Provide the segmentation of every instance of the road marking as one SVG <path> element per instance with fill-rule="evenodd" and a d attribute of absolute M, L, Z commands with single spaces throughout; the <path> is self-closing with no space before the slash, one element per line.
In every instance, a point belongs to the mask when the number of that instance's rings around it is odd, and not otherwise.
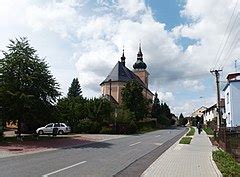
<path fill-rule="evenodd" d="M 63 171 L 76 166 L 79 165 L 86 163 L 88 161 L 84 161 L 77 163 L 73 165 L 60 169 L 50 173 L 44 175 L 41 177 L 47 177 L 53 174 Z"/>
<path fill-rule="evenodd" d="M 154 143 L 154 145 L 160 146 L 164 143 Z"/>
<path fill-rule="evenodd" d="M 160 137 L 162 135 L 156 135 L 158 136 L 154 136 L 156 137 Z"/>
<path fill-rule="evenodd" d="M 130 146 L 130 147 L 141 143 L 141 141 L 134 143 L 128 146 Z"/>

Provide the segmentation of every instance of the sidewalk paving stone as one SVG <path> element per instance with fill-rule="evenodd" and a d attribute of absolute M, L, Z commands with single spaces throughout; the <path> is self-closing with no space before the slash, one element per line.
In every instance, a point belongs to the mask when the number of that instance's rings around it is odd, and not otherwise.
<path fill-rule="evenodd" d="M 170 148 L 151 165 L 142 175 L 142 177 L 181 177 L 211 177 L 222 176 L 212 158 L 212 152 L 215 148 L 212 145 L 208 137 L 204 131 L 199 135 L 196 130 L 194 137 L 189 145 L 179 144 L 179 141 L 177 142 Z"/>

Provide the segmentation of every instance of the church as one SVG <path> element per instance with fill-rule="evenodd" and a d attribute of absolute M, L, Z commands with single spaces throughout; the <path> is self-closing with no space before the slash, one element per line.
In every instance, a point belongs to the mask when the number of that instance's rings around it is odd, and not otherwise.
<path fill-rule="evenodd" d="M 153 100 L 153 98 L 154 94 L 148 89 L 148 84 L 149 74 L 147 70 L 146 71 L 147 66 L 145 62 L 143 60 L 143 55 L 141 47 L 141 44 L 139 44 L 139 50 L 137 54 L 137 60 L 133 66 L 133 70 L 132 71 L 125 66 L 126 60 L 126 58 L 124 54 L 124 49 L 120 62 L 119 60 L 110 73 L 106 78 L 100 85 L 101 87 L 101 91 L 102 95 L 111 98 L 112 101 L 116 103 L 121 104 L 122 100 L 121 90 L 122 90 L 127 82 L 134 80 L 140 84 L 142 86 L 143 90 L 143 95 L 145 98 Z"/>

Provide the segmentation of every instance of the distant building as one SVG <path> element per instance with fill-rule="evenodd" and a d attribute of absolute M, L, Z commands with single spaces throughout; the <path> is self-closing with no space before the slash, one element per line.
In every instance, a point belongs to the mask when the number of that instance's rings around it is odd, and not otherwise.
<path fill-rule="evenodd" d="M 223 89 L 225 97 L 226 115 L 226 126 L 229 127 L 233 127 L 240 126 L 240 73 L 231 73 L 233 74 L 229 74 L 227 77 L 228 82 L 224 89 Z"/>
<path fill-rule="evenodd" d="M 146 69 L 147 67 L 143 60 L 143 54 L 141 50 L 141 45 L 139 45 L 139 50 L 137 56 L 137 60 L 133 66 L 133 71 L 129 70 L 125 65 L 125 61 L 126 59 L 124 55 L 124 50 L 121 58 L 121 62 L 119 60 L 110 73 L 102 83 L 100 84 L 101 88 L 101 92 L 103 96 L 107 96 L 111 95 L 110 99 L 114 99 L 114 101 L 120 104 L 122 102 L 122 98 L 121 91 L 124 87 L 127 82 L 134 80 L 136 81 L 142 86 L 143 90 L 143 95 L 145 98 L 153 100 L 153 98 L 154 94 L 148 89 L 149 78 L 149 74 Z"/>
<path fill-rule="evenodd" d="M 206 109 L 203 113 L 204 124 L 206 124 L 208 121 L 212 121 L 213 119 L 217 119 L 218 117 L 217 104 L 215 104 Z M 222 115 L 225 113 L 225 100 L 222 98 L 220 102 L 220 107 Z"/>
<path fill-rule="evenodd" d="M 202 117 L 204 113 L 204 111 L 208 108 L 204 106 L 201 107 L 193 112 L 191 115 L 191 117 L 198 117 L 196 116 L 201 117 Z"/>

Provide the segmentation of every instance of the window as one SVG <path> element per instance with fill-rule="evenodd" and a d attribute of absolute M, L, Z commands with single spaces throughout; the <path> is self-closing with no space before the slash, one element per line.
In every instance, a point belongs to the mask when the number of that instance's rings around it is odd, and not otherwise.
<path fill-rule="evenodd" d="M 49 128 L 53 126 L 53 124 L 49 124 L 45 127 L 48 128 Z"/>
<path fill-rule="evenodd" d="M 54 126 L 55 127 L 60 127 L 60 124 L 59 123 L 55 123 Z"/>
<path fill-rule="evenodd" d="M 229 104 L 229 93 L 227 93 L 227 104 Z"/>
<path fill-rule="evenodd" d="M 61 123 L 60 125 L 61 127 L 65 127 L 65 125 Z"/>

